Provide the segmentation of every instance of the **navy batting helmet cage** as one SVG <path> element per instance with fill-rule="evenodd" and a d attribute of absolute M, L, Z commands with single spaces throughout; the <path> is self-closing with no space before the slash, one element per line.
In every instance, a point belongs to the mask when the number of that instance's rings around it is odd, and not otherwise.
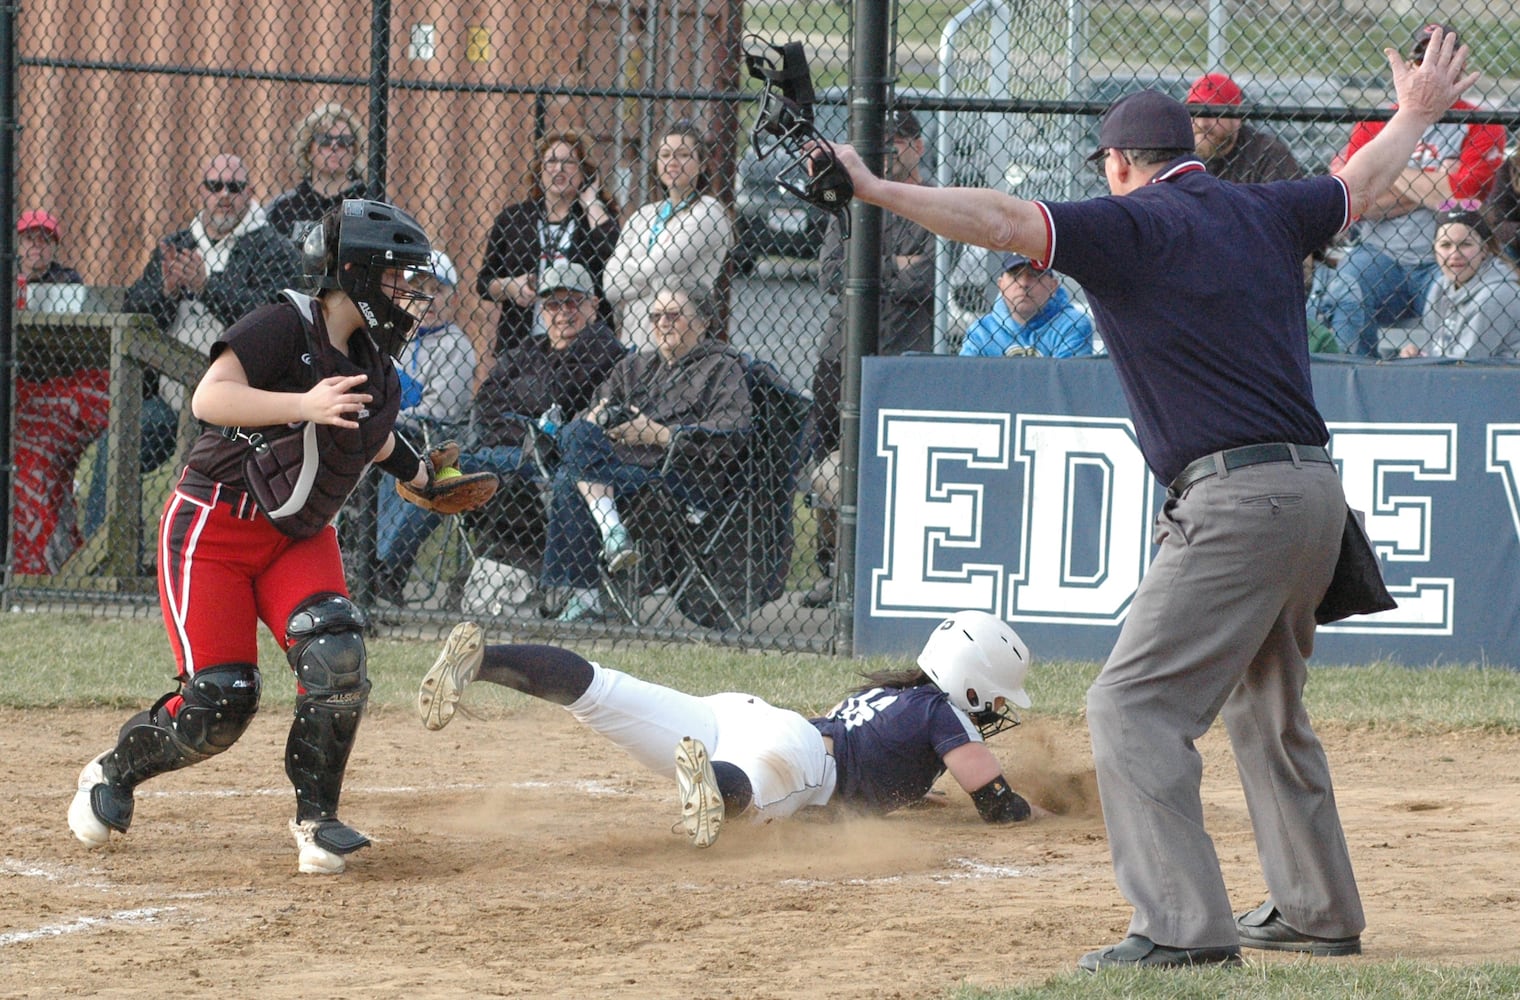
<path fill-rule="evenodd" d="M 340 288 L 354 301 L 377 344 L 388 353 L 397 356 L 431 303 L 431 297 L 404 284 L 403 274 L 408 271 L 432 272 L 432 250 L 428 236 L 411 215 L 385 202 L 361 199 L 347 199 L 307 235 L 303 250 L 305 272 L 320 289 Z M 386 290 L 385 275 L 395 271 L 390 292 Z"/>

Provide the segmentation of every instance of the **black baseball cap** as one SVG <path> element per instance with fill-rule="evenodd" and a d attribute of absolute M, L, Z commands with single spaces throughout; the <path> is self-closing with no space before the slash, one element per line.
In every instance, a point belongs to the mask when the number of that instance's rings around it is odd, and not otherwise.
<path fill-rule="evenodd" d="M 1478 234 L 1481 239 L 1486 241 L 1492 237 L 1490 226 L 1479 209 L 1460 203 L 1444 206 L 1436 215 L 1436 230 L 1451 224 L 1462 224 Z"/>
<path fill-rule="evenodd" d="M 1447 35 L 1452 37 L 1454 48 L 1461 45 L 1460 37 L 1454 28 L 1448 24 L 1437 22 L 1425 24 L 1416 31 L 1411 42 L 1409 53 L 1412 61 L 1418 62 L 1422 60 L 1434 29 L 1439 28 Z"/>
<path fill-rule="evenodd" d="M 1000 261 L 1002 272 L 1016 271 L 1033 263 L 1028 257 L 1021 254 L 1010 252 L 1006 252 L 1001 255 Z"/>
<path fill-rule="evenodd" d="M 1182 103 L 1158 91 L 1146 90 L 1123 97 L 1110 106 L 1101 119 L 1097 149 L 1088 159 L 1095 162 L 1109 149 L 1194 149 L 1194 139 L 1190 115 Z"/>

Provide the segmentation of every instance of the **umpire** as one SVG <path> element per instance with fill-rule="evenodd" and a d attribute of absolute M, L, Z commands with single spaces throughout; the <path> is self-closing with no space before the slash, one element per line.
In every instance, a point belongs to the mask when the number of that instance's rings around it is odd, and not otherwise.
<path fill-rule="evenodd" d="M 1358 954 L 1365 921 L 1322 749 L 1301 700 L 1316 627 L 1315 610 L 1331 581 L 1347 510 L 1311 389 L 1301 262 L 1364 211 L 1396 178 L 1422 135 L 1478 77 L 1465 71 L 1468 49 L 1438 28 L 1418 66 L 1386 49 L 1399 102 L 1393 120 L 1334 176 L 1259 185 L 1233 185 L 1210 176 L 1196 155 L 1186 107 L 1154 91 L 1116 101 L 1101 122 L 1097 155 L 1113 196 L 1076 203 L 1032 203 L 990 190 L 894 184 L 872 176 L 853 149 L 835 147 L 860 197 L 953 240 L 1019 253 L 1081 282 L 1113 358 L 1148 466 L 1169 492 L 1155 526 L 1156 553 L 1105 667 L 1087 695 L 1089 726 L 1116 881 L 1135 911 L 1124 941 L 1082 956 L 1080 967 L 1238 964 L 1244 946 L 1325 955 Z M 1260 908 L 1235 918 L 1203 818 L 1200 758 L 1194 745 L 1221 712 L 1234 749 L 1270 897 Z"/>

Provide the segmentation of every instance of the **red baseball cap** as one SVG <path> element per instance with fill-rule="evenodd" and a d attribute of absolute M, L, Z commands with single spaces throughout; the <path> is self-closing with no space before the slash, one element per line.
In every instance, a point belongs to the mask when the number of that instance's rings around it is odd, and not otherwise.
<path fill-rule="evenodd" d="M 1229 105 L 1241 105 L 1243 97 L 1240 87 L 1226 74 L 1216 72 L 1201 76 L 1194 82 L 1185 99 L 1185 103 L 1194 104 Z"/>
<path fill-rule="evenodd" d="M 17 223 L 17 232 L 21 233 L 33 229 L 41 229 L 49 233 L 54 239 L 58 239 L 60 234 L 60 226 L 56 218 L 50 213 L 44 210 L 29 210 L 20 216 Z"/>
<path fill-rule="evenodd" d="M 1447 23 L 1434 22 L 1422 26 L 1415 33 L 1411 43 L 1410 54 L 1411 60 L 1417 63 L 1421 62 L 1429 43 L 1431 35 L 1436 28 L 1440 28 L 1444 34 L 1451 36 L 1453 41 L 1453 48 L 1461 45 L 1461 39 L 1456 30 Z"/>

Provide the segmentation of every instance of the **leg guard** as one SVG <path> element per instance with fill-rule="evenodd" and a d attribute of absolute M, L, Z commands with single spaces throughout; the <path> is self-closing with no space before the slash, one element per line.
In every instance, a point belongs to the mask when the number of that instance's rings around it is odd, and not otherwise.
<path fill-rule="evenodd" d="M 315 836 L 320 846 L 341 855 L 369 843 L 363 836 L 337 822 L 336 816 L 344 773 L 371 686 L 367 676 L 363 629 L 367 623 L 362 613 L 345 598 L 330 593 L 314 597 L 295 609 L 286 630 L 291 643 L 286 655 L 304 691 L 297 695 L 294 719 L 286 747 L 286 771 L 297 794 L 297 823 L 318 823 Z"/>
<path fill-rule="evenodd" d="M 158 774 L 180 769 L 225 751 L 239 738 L 257 712 L 260 695 L 260 674 L 253 664 L 229 663 L 201 669 L 178 692 L 165 695 L 152 708 L 129 719 L 120 731 L 117 747 L 100 761 L 105 781 L 91 791 L 91 805 L 101 821 L 121 833 L 130 825 L 133 809 L 133 791 L 138 784 Z M 168 705 L 179 696 L 178 710 L 171 714 Z"/>

